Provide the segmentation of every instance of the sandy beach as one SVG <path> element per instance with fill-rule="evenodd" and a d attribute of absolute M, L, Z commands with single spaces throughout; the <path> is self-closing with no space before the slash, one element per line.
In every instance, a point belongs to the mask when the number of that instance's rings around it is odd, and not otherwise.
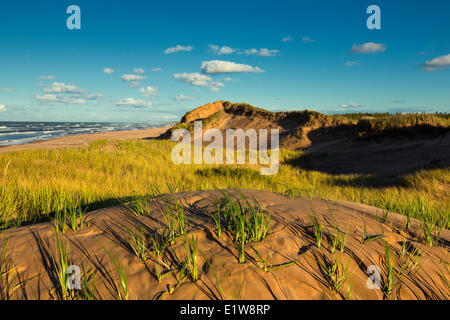
<path fill-rule="evenodd" d="M 152 128 L 140 130 L 115 131 L 107 132 L 103 132 L 88 134 L 73 135 L 64 137 L 40 141 L 17 145 L 6 146 L 0 147 L 0 153 L 15 151 L 35 149 L 51 149 L 86 146 L 95 141 L 103 139 L 117 139 L 121 140 L 126 139 L 138 139 L 158 137 L 158 136 L 166 131 L 171 127 L 169 126 L 158 128 Z"/>

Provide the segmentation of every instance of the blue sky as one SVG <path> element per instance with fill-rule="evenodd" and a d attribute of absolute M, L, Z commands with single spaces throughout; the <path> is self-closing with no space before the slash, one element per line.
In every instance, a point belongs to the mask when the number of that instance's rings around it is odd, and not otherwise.
<path fill-rule="evenodd" d="M 255 1 L 251 0 L 205 1 L 99 1 L 101 0 L 43 1 L 2 1 L 0 16 L 0 121 L 102 121 L 161 122 L 178 120 L 183 113 L 201 104 L 218 100 L 245 102 L 271 110 L 313 109 L 323 112 L 450 112 L 450 2 L 445 0 L 423 1 L 366 1 L 362 0 L 322 1 Z M 374 3 L 381 8 L 381 30 L 369 30 L 366 26 L 366 8 Z M 66 26 L 66 9 L 73 3 L 81 8 L 81 30 L 69 30 Z"/>

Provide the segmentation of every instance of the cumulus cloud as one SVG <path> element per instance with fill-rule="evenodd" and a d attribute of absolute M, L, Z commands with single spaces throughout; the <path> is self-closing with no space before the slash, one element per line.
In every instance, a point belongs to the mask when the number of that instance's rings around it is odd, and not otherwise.
<path fill-rule="evenodd" d="M 345 61 L 345 66 L 351 67 L 350 66 L 358 65 L 361 63 L 354 61 L 347 61 L 346 63 Z"/>
<path fill-rule="evenodd" d="M 122 98 L 124 99 L 120 99 L 113 102 L 114 105 L 119 106 L 124 106 L 142 107 L 149 108 L 152 106 L 152 102 L 138 99 L 137 100 L 132 98 Z"/>
<path fill-rule="evenodd" d="M 195 98 L 194 97 L 186 96 L 182 94 L 179 95 L 174 98 L 174 100 L 179 101 L 188 101 L 195 100 Z"/>
<path fill-rule="evenodd" d="M 305 36 L 302 38 L 302 42 L 305 43 L 312 43 L 316 41 L 312 39 L 308 36 Z"/>
<path fill-rule="evenodd" d="M 185 82 L 190 84 L 194 86 L 200 86 L 208 88 L 212 91 L 219 91 L 221 87 L 224 87 L 224 84 L 220 82 L 216 82 L 212 80 L 212 78 L 203 74 L 195 73 L 179 73 L 173 75 L 173 78 L 181 82 Z"/>
<path fill-rule="evenodd" d="M 227 46 L 223 46 L 223 48 L 222 46 L 218 52 L 218 55 L 229 54 L 231 54 L 236 50 L 232 48 Z"/>
<path fill-rule="evenodd" d="M 136 74 L 142 74 L 146 71 L 144 69 L 140 68 L 134 68 L 133 72 Z"/>
<path fill-rule="evenodd" d="M 227 46 L 223 46 L 221 47 L 217 45 L 211 44 L 209 44 L 209 52 L 212 52 L 213 54 L 220 55 L 227 55 L 231 54 L 236 53 L 240 55 L 244 54 L 248 56 L 255 55 L 255 56 L 268 57 L 272 57 L 277 55 L 281 52 L 278 50 L 270 50 L 266 48 L 256 49 L 257 48 L 247 49 L 240 49 L 234 48 Z"/>
<path fill-rule="evenodd" d="M 224 46 L 220 47 L 216 45 L 210 44 L 209 46 L 209 50 L 213 53 L 218 55 L 231 54 L 235 52 L 237 50 L 228 46 Z"/>
<path fill-rule="evenodd" d="M 211 77 L 197 73 L 179 73 L 173 75 L 173 78 L 179 81 L 190 83 L 190 84 L 200 86 L 207 86 L 207 85 L 212 79 Z"/>
<path fill-rule="evenodd" d="M 68 84 L 61 82 L 53 82 L 51 86 L 43 89 L 45 93 L 78 93 L 82 91 L 75 85 Z"/>
<path fill-rule="evenodd" d="M 0 92 L 13 92 L 16 90 L 13 88 L 0 88 Z"/>
<path fill-rule="evenodd" d="M 293 42 L 294 40 L 294 38 L 289 35 L 289 36 L 284 37 L 280 40 L 283 42 Z"/>
<path fill-rule="evenodd" d="M 362 54 L 369 54 L 379 52 L 383 52 L 386 50 L 386 46 L 382 44 L 372 42 L 368 42 L 363 44 L 357 45 L 358 44 L 353 44 L 352 48 L 349 53 Z"/>
<path fill-rule="evenodd" d="M 7 111 L 6 106 L 4 104 L 0 104 L 0 112 L 4 112 Z"/>
<path fill-rule="evenodd" d="M 423 66 L 424 70 L 429 72 L 434 71 L 437 69 L 445 68 L 450 66 L 450 54 L 448 54 L 433 59 L 425 62 Z"/>
<path fill-rule="evenodd" d="M 234 62 L 218 60 L 214 60 L 210 61 L 203 61 L 201 65 L 201 69 L 202 73 L 207 74 L 233 73 L 260 73 L 265 71 L 257 67 L 243 64 L 239 64 Z"/>
<path fill-rule="evenodd" d="M 139 89 L 139 91 L 143 97 L 155 97 L 159 96 L 159 92 L 158 88 L 150 86 L 146 86 Z"/>
<path fill-rule="evenodd" d="M 280 51 L 278 50 L 270 50 L 265 48 L 261 48 L 258 53 L 258 56 L 269 57 L 270 57 L 278 55 Z"/>
<path fill-rule="evenodd" d="M 46 103 L 56 103 L 77 104 L 85 104 L 86 102 L 84 99 L 76 97 L 72 97 L 62 96 L 54 94 L 45 94 L 41 95 L 35 94 L 34 96 L 36 100 Z"/>
<path fill-rule="evenodd" d="M 103 71 L 104 73 L 110 75 L 108 74 L 113 74 L 115 71 L 111 68 L 107 68 L 109 67 L 105 68 L 104 69 Z"/>
<path fill-rule="evenodd" d="M 134 74 L 123 74 L 121 78 L 124 81 L 137 81 L 146 79 L 146 76 Z"/>
<path fill-rule="evenodd" d="M 253 49 L 248 49 L 243 51 L 244 54 L 249 56 L 251 55 L 255 55 L 265 57 L 272 57 L 278 55 L 280 51 L 278 50 L 271 50 L 264 48 L 259 49 L 251 48 Z"/>
<path fill-rule="evenodd" d="M 195 48 L 192 46 L 183 46 L 178 44 L 174 47 L 170 47 L 165 50 L 164 52 L 165 54 L 169 54 L 177 52 L 184 51 L 189 52 L 193 50 Z"/>
<path fill-rule="evenodd" d="M 44 75 L 40 76 L 40 79 L 45 80 L 53 80 L 54 78 L 54 76 L 48 75 Z"/>
<path fill-rule="evenodd" d="M 53 94 L 48 94 L 40 95 L 36 94 L 34 95 L 35 99 L 42 101 L 52 102 L 56 102 L 57 98 L 57 96 Z"/>
<path fill-rule="evenodd" d="M 43 88 L 44 94 L 35 94 L 34 98 L 41 103 L 52 104 L 62 103 L 69 104 L 85 104 L 87 100 L 96 100 L 104 97 L 100 94 L 90 93 L 90 92 L 83 90 L 72 84 L 67 84 L 63 82 L 53 82 L 51 86 Z"/>
<path fill-rule="evenodd" d="M 340 107 L 345 108 L 356 108 L 360 107 L 360 104 L 352 102 L 348 102 L 350 103 L 345 103 L 340 105 Z"/>
<path fill-rule="evenodd" d="M 158 72 L 162 71 L 162 68 L 160 67 L 154 67 L 153 69 L 152 67 L 152 72 Z"/>

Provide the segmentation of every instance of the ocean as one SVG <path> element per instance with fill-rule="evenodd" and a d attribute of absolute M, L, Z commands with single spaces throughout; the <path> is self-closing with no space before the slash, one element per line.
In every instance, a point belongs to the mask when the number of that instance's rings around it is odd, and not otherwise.
<path fill-rule="evenodd" d="M 144 129 L 164 126 L 166 124 L 132 123 L 91 122 L 0 122 L 0 146 L 20 144 L 72 135 L 81 134 L 86 134 L 98 132 L 119 131 Z"/>

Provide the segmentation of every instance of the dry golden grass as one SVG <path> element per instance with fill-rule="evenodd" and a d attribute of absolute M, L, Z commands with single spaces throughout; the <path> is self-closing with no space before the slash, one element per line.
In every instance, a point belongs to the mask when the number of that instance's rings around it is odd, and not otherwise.
<path fill-rule="evenodd" d="M 168 191 L 167 185 L 173 186 L 174 191 L 203 190 L 219 188 L 245 188 L 280 192 L 290 196 L 303 195 L 364 203 L 432 222 L 448 228 L 450 202 L 449 197 L 450 173 L 448 168 L 424 170 L 400 177 L 385 179 L 362 175 L 331 175 L 319 172 L 302 170 L 282 162 L 298 156 L 299 152 L 282 151 L 280 155 L 281 166 L 278 174 L 271 176 L 261 176 L 257 166 L 217 165 L 174 165 L 171 160 L 172 142 L 148 140 L 107 141 L 103 140 L 94 143 L 85 148 L 77 148 L 50 150 L 29 150 L 2 154 L 0 161 L 0 228 L 3 229 L 47 219 L 53 215 L 55 211 L 80 205 L 91 210 L 116 204 L 124 200 L 149 193 L 150 186 L 155 185 L 163 192 Z"/>

